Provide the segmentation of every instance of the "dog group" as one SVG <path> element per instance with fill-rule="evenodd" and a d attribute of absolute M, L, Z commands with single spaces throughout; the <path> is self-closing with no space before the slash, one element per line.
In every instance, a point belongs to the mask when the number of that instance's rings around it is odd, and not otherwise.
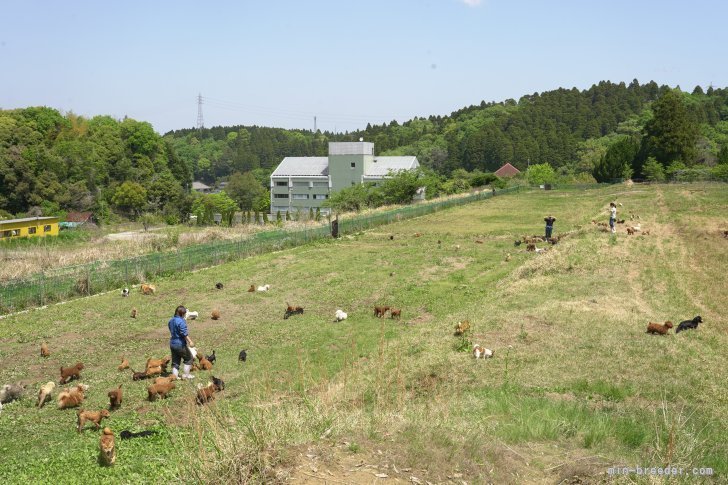
<path fill-rule="evenodd" d="M 646 333 L 657 335 L 667 335 L 669 330 L 675 327 L 671 321 L 667 321 L 662 324 L 650 322 L 648 324 Z M 676 334 L 686 330 L 697 329 L 699 324 L 703 322 L 702 316 L 698 315 L 692 319 L 680 322 L 678 326 L 675 330 Z"/>
<path fill-rule="evenodd" d="M 61 410 L 76 408 L 76 429 L 79 434 L 91 424 L 97 432 L 101 427 L 103 420 L 111 418 L 111 413 L 121 407 L 124 395 L 122 383 L 108 392 L 109 404 L 108 409 L 91 410 L 82 408 L 90 386 L 80 383 L 59 390 L 57 397 L 57 408 Z M 165 398 L 176 386 L 176 376 L 167 372 L 167 367 L 171 359 L 169 356 L 159 359 L 147 358 L 144 372 L 135 372 L 127 359 L 122 356 L 121 364 L 117 367 L 118 371 L 132 370 L 132 381 L 154 378 L 154 382 L 147 387 L 147 400 L 153 401 L 160 397 Z M 101 433 L 99 444 L 99 464 L 106 466 L 114 465 L 116 458 L 115 436 L 111 428 L 105 427 Z M 223 380 L 211 375 L 209 385 L 198 384 L 195 401 L 199 404 L 211 403 L 217 393 L 225 389 Z M 17 384 L 4 384 L 0 390 L 0 412 L 4 404 L 21 399 L 27 385 Z M 85 366 L 83 362 L 78 362 L 68 367 L 60 367 L 60 377 L 58 382 L 62 385 L 75 380 L 80 381 Z M 39 410 L 52 399 L 52 395 L 57 386 L 56 382 L 50 381 L 40 386 L 36 406 Z M 217 353 L 213 350 L 212 354 L 206 356 L 199 352 L 197 356 L 200 369 L 211 370 Z M 148 430 L 137 432 L 123 430 L 120 435 L 122 439 L 150 436 L 157 432 Z M 47 343 L 43 342 L 41 346 L 41 358 L 49 357 L 51 352 Z M 248 353 L 244 349 L 239 356 L 239 360 L 245 361 Z"/>

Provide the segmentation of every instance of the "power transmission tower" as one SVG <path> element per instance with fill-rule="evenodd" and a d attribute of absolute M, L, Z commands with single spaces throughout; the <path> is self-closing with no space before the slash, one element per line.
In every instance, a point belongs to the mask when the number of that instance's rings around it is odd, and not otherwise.
<path fill-rule="evenodd" d="M 204 128 L 204 123 L 202 107 L 203 101 L 201 94 L 198 94 L 198 106 L 197 125 L 197 129 L 200 130 Z"/>

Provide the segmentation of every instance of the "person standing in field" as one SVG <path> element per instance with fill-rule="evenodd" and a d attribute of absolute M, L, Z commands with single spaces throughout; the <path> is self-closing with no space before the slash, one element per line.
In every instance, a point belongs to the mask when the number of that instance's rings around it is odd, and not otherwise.
<path fill-rule="evenodd" d="M 617 218 L 617 210 L 615 202 L 611 202 L 610 205 L 610 214 L 609 225 L 613 234 L 616 233 L 616 229 L 615 225 Z"/>
<path fill-rule="evenodd" d="M 546 239 L 550 239 L 552 237 L 553 225 L 556 220 L 552 215 L 547 216 L 549 217 L 544 218 L 545 224 L 546 222 L 545 231 L 545 235 Z"/>
<path fill-rule="evenodd" d="M 170 346 L 172 365 L 172 372 L 175 377 L 179 379 L 179 369 L 181 361 L 184 361 L 184 373 L 182 377 L 189 379 L 195 378 L 190 373 L 193 362 L 193 357 L 188 347 L 195 347 L 188 335 L 188 331 L 186 321 L 183 317 L 187 314 L 187 309 L 181 305 L 176 308 L 175 315 L 169 320 L 168 325 L 170 333 Z"/>

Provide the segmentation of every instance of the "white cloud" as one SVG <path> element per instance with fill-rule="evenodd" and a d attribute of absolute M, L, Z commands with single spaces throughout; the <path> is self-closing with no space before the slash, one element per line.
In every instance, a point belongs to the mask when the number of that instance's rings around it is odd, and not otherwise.
<path fill-rule="evenodd" d="M 482 0 L 461 0 L 462 2 L 468 6 L 472 7 L 476 7 L 482 4 Z"/>

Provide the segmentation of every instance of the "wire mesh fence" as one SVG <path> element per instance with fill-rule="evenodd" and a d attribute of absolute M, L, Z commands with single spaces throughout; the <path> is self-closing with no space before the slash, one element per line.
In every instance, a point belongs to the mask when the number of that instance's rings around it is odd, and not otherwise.
<path fill-rule="evenodd" d="M 280 229 L 256 233 L 247 238 L 229 241 L 219 241 L 191 246 L 172 251 L 152 253 L 127 259 L 95 262 L 87 264 L 50 269 L 32 276 L 0 284 L 0 314 L 6 314 L 33 307 L 41 306 L 81 296 L 88 296 L 113 289 L 151 281 L 156 277 L 204 268 L 264 253 L 298 246 L 331 236 L 329 224 L 322 225 L 293 231 Z M 421 204 L 370 214 L 356 216 L 339 220 L 339 233 L 344 234 L 357 232 L 379 226 L 436 212 L 448 208 L 486 199 L 498 195 L 517 192 L 520 186 L 494 191 L 475 192 L 466 196 Z"/>

